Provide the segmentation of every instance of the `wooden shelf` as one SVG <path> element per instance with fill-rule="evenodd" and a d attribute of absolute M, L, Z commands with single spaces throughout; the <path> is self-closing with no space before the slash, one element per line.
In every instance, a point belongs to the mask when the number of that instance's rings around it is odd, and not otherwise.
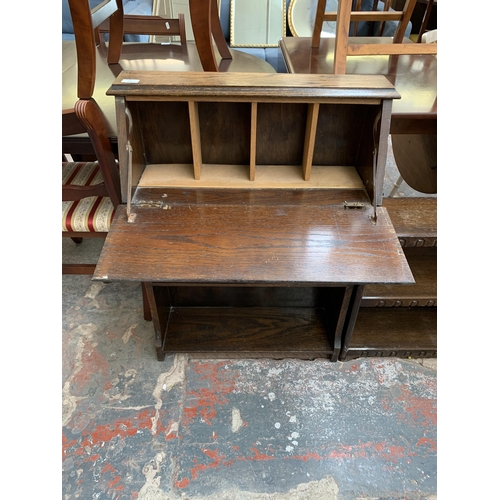
<path fill-rule="evenodd" d="M 340 359 L 345 360 L 366 356 L 381 357 L 391 356 L 400 357 L 435 357 L 437 353 L 437 308 L 360 308 L 351 340 L 347 348 L 342 351 Z"/>
<path fill-rule="evenodd" d="M 383 198 L 383 206 L 387 209 L 401 244 L 404 248 L 413 246 L 420 247 L 437 246 L 437 198 L 433 197 L 411 197 L 407 198 Z"/>
<path fill-rule="evenodd" d="M 415 280 L 415 285 L 367 285 L 364 290 L 361 307 L 424 307 L 437 306 L 437 247 L 411 247 L 403 249 Z"/>
<path fill-rule="evenodd" d="M 204 356 L 268 357 L 279 358 L 290 357 L 304 359 L 329 358 L 335 353 L 329 343 L 326 325 L 326 312 L 319 308 L 301 308 L 297 307 L 283 308 L 261 307 L 191 307 L 181 308 L 173 307 L 170 313 L 168 328 L 162 349 L 166 353 L 182 352 Z"/>
<path fill-rule="evenodd" d="M 193 164 L 151 164 L 146 166 L 138 185 L 139 188 L 155 187 L 218 188 L 301 189 L 363 189 L 363 184 L 355 168 L 347 166 L 322 166 L 313 169 L 309 176 L 309 180 L 305 181 L 301 165 L 256 165 L 252 173 L 249 165 L 235 165 L 203 164 L 198 178 L 195 177 Z"/>

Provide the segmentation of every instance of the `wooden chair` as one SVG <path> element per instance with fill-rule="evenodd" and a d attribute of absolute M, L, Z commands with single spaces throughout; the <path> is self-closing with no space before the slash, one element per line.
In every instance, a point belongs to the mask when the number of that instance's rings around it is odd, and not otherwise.
<path fill-rule="evenodd" d="M 320 35 L 323 22 L 328 21 L 336 21 L 336 29 L 334 61 L 334 74 L 345 74 L 347 56 L 386 55 L 409 54 L 437 54 L 437 45 L 408 43 L 403 43 L 405 31 L 417 0 L 406 0 L 404 7 L 401 11 L 352 11 L 352 0 L 338 0 L 338 12 L 325 12 L 326 6 L 326 0 L 318 0 L 318 4 L 312 38 L 312 48 L 318 48 L 320 43 Z M 363 21 L 399 21 L 392 43 L 349 43 L 349 29 L 351 21 L 356 22 Z"/>
<path fill-rule="evenodd" d="M 109 32 L 108 51 L 108 64 L 118 64 L 121 55 L 124 33 L 139 34 L 181 36 L 181 44 L 186 42 L 184 19 L 183 15 L 176 19 L 169 19 L 158 16 L 146 16 L 124 15 L 122 0 L 105 0 L 92 10 L 87 0 L 68 0 L 69 7 L 73 23 L 77 55 L 78 72 L 77 93 L 79 99 L 88 99 L 92 97 L 94 89 L 96 74 L 96 48 L 102 41 L 102 32 Z"/>
<path fill-rule="evenodd" d="M 186 36 L 184 14 L 180 13 L 178 19 L 172 18 L 167 18 L 162 16 L 124 15 L 123 26 L 124 34 L 145 34 L 159 36 L 180 36 L 180 45 L 185 45 L 187 41 Z M 103 43 L 102 33 L 110 33 L 110 27 L 109 20 L 107 19 L 99 27 L 99 42 Z"/>
<path fill-rule="evenodd" d="M 121 202 L 118 166 L 113 153 L 103 114 L 96 102 L 92 99 L 79 99 L 72 109 L 62 110 L 62 131 L 64 135 L 87 133 L 92 143 L 98 161 L 84 162 L 65 161 L 62 165 L 62 236 L 71 238 L 76 244 L 80 244 L 84 238 L 106 238 L 117 207 Z M 96 263 L 75 264 L 63 263 L 62 274 L 94 274 Z M 142 284 L 143 308 L 144 319 L 150 321 L 151 315 L 143 284 Z"/>
<path fill-rule="evenodd" d="M 76 162 L 68 161 L 62 162 L 62 223 L 63 237 L 70 237 L 77 243 L 81 243 L 83 237 L 96 237 L 105 238 L 116 208 L 121 202 L 119 175 L 118 168 L 107 131 L 103 115 L 96 102 L 92 99 L 79 99 L 73 109 L 67 109 L 62 111 L 62 129 L 63 135 L 71 135 L 83 133 L 88 134 L 98 161 Z M 95 265 L 77 265 L 63 264 L 63 274 L 92 274 Z"/>

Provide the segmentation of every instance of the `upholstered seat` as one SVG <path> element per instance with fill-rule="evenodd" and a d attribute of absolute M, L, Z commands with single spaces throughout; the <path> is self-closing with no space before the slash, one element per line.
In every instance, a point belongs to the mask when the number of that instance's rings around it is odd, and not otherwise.
<path fill-rule="evenodd" d="M 101 196 L 91 196 L 74 201 L 62 201 L 62 232 L 91 232 L 96 233 L 109 231 L 110 225 L 115 212 L 115 208 L 110 198 Z M 63 186 L 90 186 L 99 184 L 103 182 L 102 176 L 98 162 L 66 162 L 62 164 L 62 182 Z"/>

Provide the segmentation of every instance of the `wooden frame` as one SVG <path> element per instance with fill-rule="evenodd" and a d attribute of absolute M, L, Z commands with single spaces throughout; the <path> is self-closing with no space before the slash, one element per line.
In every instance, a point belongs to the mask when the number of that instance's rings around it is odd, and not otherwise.
<path fill-rule="evenodd" d="M 346 57 L 351 56 L 381 55 L 416 54 L 437 54 L 437 44 L 403 43 L 404 32 L 409 21 L 417 0 L 407 0 L 402 11 L 394 12 L 383 11 L 363 12 L 351 12 L 352 0 L 338 0 L 338 13 L 325 12 L 326 0 L 318 0 L 318 5 L 312 39 L 312 48 L 319 48 L 321 28 L 324 21 L 336 21 L 336 31 L 334 57 L 334 74 L 345 74 L 346 68 Z M 370 21 L 400 20 L 399 24 L 391 44 L 372 44 L 368 43 L 362 44 L 348 43 L 350 21 Z"/>
<path fill-rule="evenodd" d="M 414 282 L 385 209 L 378 206 L 380 195 L 377 187 L 384 175 L 386 143 L 392 100 L 399 95 L 384 77 L 371 76 L 193 73 L 130 72 L 122 72 L 108 92 L 116 98 L 122 176 L 130 181 L 131 192 L 123 191 L 128 207 L 119 206 L 93 279 L 144 282 L 153 321 L 158 360 L 164 359 L 166 353 L 183 352 L 195 356 L 266 356 L 338 359 L 344 341 L 354 326 L 364 286 L 368 283 L 410 283 Z M 126 153 L 134 151 L 127 169 Z"/>

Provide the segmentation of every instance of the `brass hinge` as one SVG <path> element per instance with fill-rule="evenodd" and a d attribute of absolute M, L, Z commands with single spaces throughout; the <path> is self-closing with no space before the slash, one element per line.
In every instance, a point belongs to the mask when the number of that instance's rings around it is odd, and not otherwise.
<path fill-rule="evenodd" d="M 352 202 L 344 201 L 343 205 L 345 210 L 351 209 L 360 210 L 364 210 L 366 207 L 364 203 L 358 202 Z M 370 216 L 370 220 L 372 224 L 376 224 L 377 222 L 377 218 L 376 205 L 374 205 L 374 209 L 373 216 Z"/>
<path fill-rule="evenodd" d="M 366 208 L 364 203 L 358 202 L 352 202 L 344 201 L 343 205 L 344 207 L 344 209 L 364 209 Z"/>

